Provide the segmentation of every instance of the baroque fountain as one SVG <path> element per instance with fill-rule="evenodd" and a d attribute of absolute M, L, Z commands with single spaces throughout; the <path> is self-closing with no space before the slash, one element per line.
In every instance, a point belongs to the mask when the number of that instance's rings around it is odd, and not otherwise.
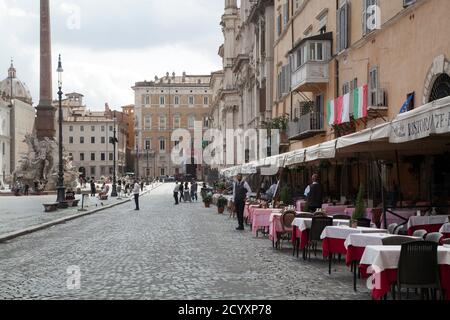
<path fill-rule="evenodd" d="M 56 190 L 58 178 L 58 144 L 52 139 L 47 138 L 40 140 L 34 135 L 29 134 L 24 138 L 28 148 L 27 153 L 23 155 L 16 170 L 13 174 L 13 178 L 15 182 L 19 181 L 24 185 L 28 185 L 31 187 L 37 188 L 36 192 L 51 191 Z M 63 156 L 64 172 L 64 183 L 66 188 L 77 189 L 79 174 L 73 166 L 70 158 L 65 151 Z"/>

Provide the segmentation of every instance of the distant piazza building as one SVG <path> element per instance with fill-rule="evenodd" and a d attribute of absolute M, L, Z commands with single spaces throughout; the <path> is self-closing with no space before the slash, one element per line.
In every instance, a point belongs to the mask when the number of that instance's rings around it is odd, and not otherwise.
<path fill-rule="evenodd" d="M 99 180 L 103 177 L 108 178 L 113 176 L 114 169 L 113 164 L 114 156 L 113 145 L 110 141 L 114 134 L 114 126 L 116 129 L 116 136 L 119 141 L 116 147 L 116 174 L 120 176 L 124 175 L 126 170 L 126 157 L 128 130 L 128 116 L 122 112 L 111 110 L 106 103 L 104 111 L 91 111 L 84 105 L 83 101 L 84 95 L 75 92 L 67 94 L 62 103 L 63 109 L 63 139 L 64 149 L 69 155 L 73 162 L 73 166 L 79 171 L 80 175 L 88 180 L 92 179 Z M 54 106 L 58 107 L 58 102 L 54 101 Z M 54 121 L 58 122 L 58 116 Z"/>
<path fill-rule="evenodd" d="M 135 125 L 136 147 L 135 153 L 139 155 L 136 165 L 137 174 L 142 177 L 177 176 L 187 175 L 199 178 L 203 177 L 205 168 L 188 160 L 183 164 L 174 164 L 171 160 L 171 152 L 176 143 L 171 141 L 172 131 L 182 128 L 189 130 L 193 141 L 195 122 L 201 122 L 203 131 L 207 130 L 209 126 L 211 95 L 210 83 L 211 75 L 188 75 L 184 73 L 180 76 L 167 74 L 161 78 L 155 77 L 154 81 L 137 82 L 133 88 L 135 95 Z"/>
<path fill-rule="evenodd" d="M 16 75 L 16 70 L 12 61 L 8 72 L 8 77 L 0 82 L 0 188 L 9 185 L 12 174 L 17 167 L 22 157 L 28 150 L 25 141 L 25 136 L 32 133 L 35 119 L 35 110 L 32 105 L 33 103 L 30 92 L 25 83 L 21 82 Z"/>

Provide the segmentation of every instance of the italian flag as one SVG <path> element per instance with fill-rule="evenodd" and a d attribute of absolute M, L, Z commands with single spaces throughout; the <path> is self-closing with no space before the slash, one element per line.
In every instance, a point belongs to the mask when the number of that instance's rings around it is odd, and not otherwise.
<path fill-rule="evenodd" d="M 359 119 L 364 118 L 368 116 L 368 85 L 365 85 L 361 87 L 354 90 L 353 97 L 353 111 L 354 119 Z"/>
<path fill-rule="evenodd" d="M 335 124 L 340 124 L 350 122 L 350 94 L 346 94 L 345 96 L 338 97 L 335 101 Z"/>
<path fill-rule="evenodd" d="M 334 100 L 329 100 L 327 106 L 327 121 L 330 126 L 331 126 L 335 124 L 335 104 Z"/>

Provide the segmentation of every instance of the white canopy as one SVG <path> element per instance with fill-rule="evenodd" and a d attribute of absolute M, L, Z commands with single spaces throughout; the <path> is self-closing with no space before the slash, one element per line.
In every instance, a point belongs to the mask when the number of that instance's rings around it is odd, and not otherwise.
<path fill-rule="evenodd" d="M 343 137 L 306 148 L 252 162 L 252 163 L 223 170 L 220 172 L 226 175 L 233 176 L 239 173 L 248 174 L 256 172 L 256 168 L 274 166 L 278 168 L 325 159 L 334 159 L 337 152 L 361 152 L 375 150 L 381 150 L 393 148 L 397 149 L 399 144 L 417 140 L 432 136 L 438 134 L 450 134 L 450 96 L 428 104 L 409 112 L 398 115 L 392 122 L 387 122 Z M 404 148 L 411 148 L 406 143 Z"/>
<path fill-rule="evenodd" d="M 437 134 L 443 134 L 450 133 L 450 96 L 445 98 L 438 100 L 406 113 L 398 115 L 392 122 L 392 127 L 390 132 L 389 141 L 396 144 L 422 139 Z"/>
<path fill-rule="evenodd" d="M 305 162 L 309 162 L 318 160 L 327 159 L 331 159 L 335 158 L 336 150 L 336 144 L 337 140 L 332 140 L 307 148 L 306 151 L 306 155 Z"/>

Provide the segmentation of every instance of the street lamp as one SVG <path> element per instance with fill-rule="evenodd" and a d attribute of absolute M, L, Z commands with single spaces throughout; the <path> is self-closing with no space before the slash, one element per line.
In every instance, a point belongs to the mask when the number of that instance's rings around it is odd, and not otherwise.
<path fill-rule="evenodd" d="M 139 141 L 139 133 L 140 132 L 136 131 L 136 173 L 135 177 L 137 181 L 139 178 Z"/>
<path fill-rule="evenodd" d="M 57 198 L 57 202 L 60 207 L 64 207 L 65 197 L 64 175 L 63 152 L 63 137 L 62 124 L 63 120 L 62 103 L 62 94 L 63 96 L 62 87 L 62 75 L 63 71 L 61 59 L 61 55 L 59 55 L 58 67 L 57 71 L 58 75 L 58 84 L 59 92 L 58 90 L 59 102 L 59 117 L 58 121 L 59 125 L 59 168 L 58 175 Z"/>
<path fill-rule="evenodd" d="M 110 138 L 110 143 L 114 144 L 113 145 L 113 181 L 111 197 L 116 197 L 118 196 L 117 192 L 116 177 L 116 144 L 119 142 L 116 136 L 116 111 L 114 111 L 114 127 L 113 136 L 114 137 Z"/>

